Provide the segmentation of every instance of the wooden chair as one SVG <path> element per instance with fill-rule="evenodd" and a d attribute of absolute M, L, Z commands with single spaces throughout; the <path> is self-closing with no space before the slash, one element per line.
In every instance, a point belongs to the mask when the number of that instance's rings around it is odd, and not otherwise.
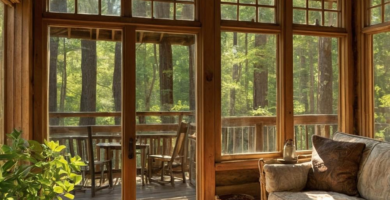
<path fill-rule="evenodd" d="M 92 127 L 88 125 L 87 129 L 88 133 L 87 146 L 88 161 L 85 162 L 88 164 L 88 168 L 83 171 L 83 175 L 89 174 L 91 181 L 91 197 L 95 196 L 96 191 L 107 188 L 112 188 L 113 184 L 112 173 L 112 160 L 109 160 L 95 161 L 94 151 L 92 136 Z M 104 174 L 104 167 L 106 167 L 108 179 L 109 181 L 109 185 L 103 186 Z M 100 174 L 100 183 L 99 187 L 96 186 L 96 174 Z M 96 171 L 96 166 L 100 166 L 100 173 Z"/>
<path fill-rule="evenodd" d="M 152 182 L 165 183 L 164 178 L 165 171 L 165 167 L 167 167 L 168 172 L 170 176 L 170 182 L 173 187 L 174 185 L 174 180 L 173 169 L 174 161 L 180 158 L 181 174 L 182 172 L 183 182 L 184 183 L 186 182 L 184 161 L 185 157 L 183 155 L 183 151 L 184 143 L 186 136 L 187 132 L 188 124 L 181 122 L 178 129 L 177 133 L 176 142 L 173 151 L 171 155 L 149 155 L 148 160 L 148 172 L 149 180 L 150 184 Z M 160 161 L 161 163 L 161 181 L 152 179 L 152 171 L 153 161 Z"/>

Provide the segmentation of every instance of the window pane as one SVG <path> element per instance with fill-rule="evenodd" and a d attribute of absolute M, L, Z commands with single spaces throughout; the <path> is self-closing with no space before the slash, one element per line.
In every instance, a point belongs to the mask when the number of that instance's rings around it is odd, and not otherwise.
<path fill-rule="evenodd" d="M 256 0 L 240 0 L 240 4 L 256 4 Z"/>
<path fill-rule="evenodd" d="M 256 7 L 252 6 L 240 6 L 239 9 L 239 21 L 251 21 L 255 22 L 256 16 Z"/>
<path fill-rule="evenodd" d="M 336 1 L 325 1 L 324 4 L 324 9 L 331 10 L 338 10 L 338 2 Z"/>
<path fill-rule="evenodd" d="M 150 18 L 152 17 L 151 12 L 151 1 L 137 0 L 133 0 L 132 2 L 132 6 L 133 10 L 132 15 L 135 17 Z"/>
<path fill-rule="evenodd" d="M 277 37 L 274 35 L 230 32 L 221 32 L 221 85 L 222 143 L 222 154 L 239 154 L 261 152 L 272 152 L 277 151 L 276 112 L 277 79 L 276 70 L 276 43 Z"/>
<path fill-rule="evenodd" d="M 221 7 L 221 19 L 224 20 L 237 20 L 237 6 L 233 5 L 228 5 L 222 4 Z"/>
<path fill-rule="evenodd" d="M 119 16 L 120 16 L 121 12 L 121 0 L 101 0 L 102 8 L 102 15 Z"/>
<path fill-rule="evenodd" d="M 75 0 L 50 0 L 49 3 L 49 10 L 50 12 L 65 13 L 75 13 Z"/>
<path fill-rule="evenodd" d="M 294 65 L 293 71 L 294 77 L 293 81 L 294 87 L 294 102 L 295 139 L 298 150 L 304 150 L 311 149 L 311 136 L 314 134 L 330 138 L 337 129 L 338 121 L 337 119 L 339 94 L 339 80 L 338 39 L 336 38 L 298 35 L 294 35 L 294 51 L 293 49 Z"/>
<path fill-rule="evenodd" d="M 299 7 L 306 8 L 307 4 L 306 6 L 306 0 L 293 0 L 293 7 Z"/>
<path fill-rule="evenodd" d="M 309 0 L 309 8 L 314 8 L 321 9 L 322 7 L 322 1 L 320 0 Z"/>
<path fill-rule="evenodd" d="M 173 13 L 174 5 L 173 3 L 163 2 L 154 2 L 154 11 L 153 16 L 158 19 L 173 19 Z"/>
<path fill-rule="evenodd" d="M 308 24 L 311 25 L 322 25 L 322 13 L 319 11 L 309 11 L 309 20 Z"/>
<path fill-rule="evenodd" d="M 381 1 L 383 0 L 370 0 L 370 4 L 371 6 L 375 6 L 381 4 Z"/>
<path fill-rule="evenodd" d="M 338 25 L 338 13 L 336 12 L 325 12 L 325 22 L 324 26 L 337 27 Z"/>
<path fill-rule="evenodd" d="M 261 7 L 257 8 L 259 9 L 259 22 L 266 23 L 275 23 L 275 10 L 274 8 L 270 8 Z"/>
<path fill-rule="evenodd" d="M 384 18 L 385 16 L 384 21 L 386 22 L 390 21 L 390 4 L 386 4 L 385 7 L 385 15 Z"/>
<path fill-rule="evenodd" d="M 176 4 L 176 19 L 181 20 L 189 20 L 193 21 L 194 19 L 194 5 L 192 4 L 178 4 L 180 3 Z"/>
<path fill-rule="evenodd" d="M 385 33 L 375 34 L 373 37 L 373 55 L 374 77 L 374 98 L 375 120 L 375 138 L 389 142 L 390 142 L 390 81 L 389 77 L 390 67 L 390 31 Z"/>
<path fill-rule="evenodd" d="M 258 0 L 258 4 L 261 5 L 275 5 L 275 0 Z"/>
<path fill-rule="evenodd" d="M 372 25 L 382 23 L 382 19 L 381 18 L 382 14 L 382 10 L 381 7 L 377 7 L 377 8 L 370 9 L 370 24 Z"/>
<path fill-rule="evenodd" d="M 306 12 L 305 10 L 295 9 L 293 11 L 293 23 L 296 24 L 306 24 Z"/>
<path fill-rule="evenodd" d="M 99 0 L 78 0 L 78 13 L 81 14 L 98 14 L 99 12 Z"/>

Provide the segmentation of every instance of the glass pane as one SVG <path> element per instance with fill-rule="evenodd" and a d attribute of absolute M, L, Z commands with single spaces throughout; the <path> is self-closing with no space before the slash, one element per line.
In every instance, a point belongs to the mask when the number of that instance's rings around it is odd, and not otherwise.
<path fill-rule="evenodd" d="M 296 146 L 298 150 L 307 150 L 312 148 L 311 137 L 314 134 L 330 138 L 338 128 L 338 117 L 339 85 L 339 62 L 338 39 L 336 38 L 298 35 L 294 35 L 293 40 L 293 53 L 294 57 L 293 64 L 293 69 L 294 79 L 293 77 L 294 91 L 293 99 L 294 107 L 294 117 L 295 125 L 294 127 Z"/>
<path fill-rule="evenodd" d="M 385 13 L 383 14 L 385 14 L 384 18 L 384 22 L 386 22 L 390 21 L 390 4 L 386 4 L 385 7 Z"/>
<path fill-rule="evenodd" d="M 385 32 L 387 33 L 382 33 L 373 35 L 373 55 L 374 77 L 374 98 L 375 120 L 375 138 L 385 141 L 390 142 L 390 82 L 389 75 L 390 63 L 389 59 L 390 45 L 390 32 Z"/>
<path fill-rule="evenodd" d="M 264 23 L 275 23 L 275 9 L 273 8 L 268 8 L 260 7 L 258 8 L 259 12 L 259 22 Z"/>
<path fill-rule="evenodd" d="M 258 0 L 258 5 L 275 5 L 275 0 Z"/>
<path fill-rule="evenodd" d="M 307 7 L 306 2 L 306 0 L 293 0 L 293 7 L 301 7 L 306 8 Z"/>
<path fill-rule="evenodd" d="M 321 9 L 322 7 L 322 1 L 320 0 L 309 0 L 309 8 L 314 8 Z"/>
<path fill-rule="evenodd" d="M 229 2 L 236 3 L 238 1 L 236 0 L 221 0 L 221 2 Z"/>
<path fill-rule="evenodd" d="M 63 13 L 75 13 L 75 0 L 50 0 L 49 3 L 49 10 L 50 12 Z"/>
<path fill-rule="evenodd" d="M 324 9 L 329 10 L 338 10 L 338 2 L 336 1 L 325 1 L 324 4 Z"/>
<path fill-rule="evenodd" d="M 98 14 L 99 12 L 99 0 L 78 0 L 78 13 L 81 14 Z"/>
<path fill-rule="evenodd" d="M 382 18 L 381 20 L 382 13 L 382 9 L 381 7 L 377 7 L 377 8 L 370 9 L 370 24 L 372 25 L 382 23 Z"/>
<path fill-rule="evenodd" d="M 276 121 L 277 79 L 276 71 L 277 67 L 276 63 L 277 59 L 276 49 L 277 39 L 276 35 L 229 32 L 221 32 L 221 96 L 222 128 L 222 155 L 240 154 L 262 152 L 273 152 L 278 150 L 277 144 L 278 138 L 276 130 Z"/>
<path fill-rule="evenodd" d="M 338 13 L 336 12 L 325 12 L 325 24 L 324 26 L 338 27 Z"/>
<path fill-rule="evenodd" d="M 133 0 L 132 3 L 132 15 L 135 17 L 150 18 L 152 17 L 151 12 L 151 1 L 137 0 Z"/>
<path fill-rule="evenodd" d="M 240 4 L 256 4 L 256 0 L 240 0 Z"/>
<path fill-rule="evenodd" d="M 173 3 L 163 2 L 154 2 L 153 9 L 154 9 L 154 13 L 153 14 L 154 18 L 161 19 L 173 19 L 173 13 L 174 5 Z"/>
<path fill-rule="evenodd" d="M 163 178 L 168 181 L 168 185 L 160 185 L 153 183 L 142 186 L 137 177 L 137 199 L 196 199 L 196 140 L 197 136 L 196 107 L 197 103 L 196 92 L 196 70 L 196 39 L 194 35 L 162 33 L 160 32 L 147 32 L 137 31 L 136 66 L 136 109 L 137 119 L 136 124 L 138 144 L 146 144 L 151 151 L 149 155 L 156 155 L 148 158 L 148 169 L 152 169 L 150 179 L 157 181 L 161 181 L 161 172 L 160 168 L 162 163 L 160 158 L 166 155 L 173 157 L 175 147 L 181 146 L 178 150 L 178 156 L 186 159 L 175 159 L 173 170 L 176 171 L 184 169 L 183 173 L 175 173 L 174 179 L 175 187 L 171 187 L 169 174 L 168 170 Z M 187 129 L 182 132 L 177 132 L 178 128 L 181 123 L 188 123 Z M 142 165 L 138 160 L 137 164 L 141 169 Z M 160 38 L 157 44 L 155 38 Z M 183 178 L 188 182 L 183 184 Z"/>
<path fill-rule="evenodd" d="M 181 20 L 189 20 L 193 21 L 194 19 L 194 4 L 181 4 L 177 3 L 176 6 L 176 19 Z"/>
<path fill-rule="evenodd" d="M 382 2 L 382 0 L 370 0 L 371 3 L 370 4 L 371 6 L 375 6 L 381 4 Z"/>
<path fill-rule="evenodd" d="M 94 29 L 71 28 L 65 27 L 50 27 L 49 36 L 48 82 L 49 86 L 48 104 L 49 112 L 49 139 L 66 146 L 63 155 L 78 155 L 85 162 L 112 160 L 112 168 L 107 167 L 111 165 L 105 165 L 103 170 L 100 165 L 96 165 L 92 168 L 83 167 L 82 170 L 94 170 L 98 172 L 102 171 L 106 178 L 101 185 L 109 185 L 109 171 L 112 171 L 114 183 L 121 177 L 122 161 L 121 144 L 121 88 L 122 52 L 121 33 L 118 29 L 114 34 L 120 37 L 106 37 L 106 32 L 113 32 L 112 30 L 103 31 L 101 36 L 104 40 L 95 40 L 98 30 Z M 111 199 L 121 199 L 121 184 L 115 184 L 114 190 L 106 189 L 101 191 L 116 197 Z M 75 192 L 75 199 L 89 199 L 91 195 L 91 189 L 84 192 Z M 91 181 L 86 181 L 88 174 L 80 173 L 84 178 L 79 186 L 91 186 Z M 92 145 L 88 141 L 88 130 L 85 126 L 93 127 L 92 132 Z M 108 148 L 99 146 L 103 144 L 119 147 L 106 154 Z M 83 33 L 92 33 L 92 38 L 88 36 Z M 96 186 L 101 181 L 96 177 Z M 87 153 L 92 153 L 93 157 L 89 157 Z M 73 113 L 70 118 L 66 113 Z"/>
<path fill-rule="evenodd" d="M 294 9 L 293 12 L 293 23 L 296 24 L 306 24 L 306 10 Z"/>
<path fill-rule="evenodd" d="M 233 5 L 228 5 L 222 4 L 221 7 L 221 19 L 224 20 L 237 20 L 237 6 Z"/>
<path fill-rule="evenodd" d="M 322 23 L 322 13 L 319 11 L 309 11 L 309 20 L 308 25 L 320 25 L 321 27 Z"/>
<path fill-rule="evenodd" d="M 102 15 L 120 16 L 121 12 L 121 0 L 101 0 L 102 6 Z"/>
<path fill-rule="evenodd" d="M 239 6 L 239 21 L 250 21 L 255 22 L 256 16 L 256 7 L 254 6 Z"/>

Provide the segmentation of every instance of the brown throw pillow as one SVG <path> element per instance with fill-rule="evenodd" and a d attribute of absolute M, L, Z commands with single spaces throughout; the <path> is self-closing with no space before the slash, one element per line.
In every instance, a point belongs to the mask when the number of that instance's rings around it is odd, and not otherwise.
<path fill-rule="evenodd" d="M 313 135 L 312 140 L 313 144 L 312 163 L 312 168 L 309 172 L 307 185 L 306 188 L 310 190 L 318 190 L 338 192 L 353 196 L 358 195 L 357 186 L 357 175 L 361 158 L 362 152 L 365 147 L 365 143 L 355 143 L 335 141 L 331 139 L 326 138 L 315 135 Z"/>

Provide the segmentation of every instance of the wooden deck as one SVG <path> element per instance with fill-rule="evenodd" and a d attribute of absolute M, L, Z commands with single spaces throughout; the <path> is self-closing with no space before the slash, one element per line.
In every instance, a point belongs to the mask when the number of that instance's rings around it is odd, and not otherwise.
<path fill-rule="evenodd" d="M 191 185 L 187 182 L 188 183 L 183 183 L 179 180 L 175 182 L 175 188 L 168 184 L 164 186 L 154 183 L 143 186 L 141 184 L 137 184 L 137 200 L 166 200 L 170 199 L 191 200 L 196 200 L 196 191 L 195 187 Z M 104 189 L 97 192 L 95 197 L 93 199 L 90 195 L 90 191 L 88 189 L 85 193 L 81 192 L 76 192 L 75 200 L 121 200 L 121 185 L 117 185 L 112 189 Z"/>

